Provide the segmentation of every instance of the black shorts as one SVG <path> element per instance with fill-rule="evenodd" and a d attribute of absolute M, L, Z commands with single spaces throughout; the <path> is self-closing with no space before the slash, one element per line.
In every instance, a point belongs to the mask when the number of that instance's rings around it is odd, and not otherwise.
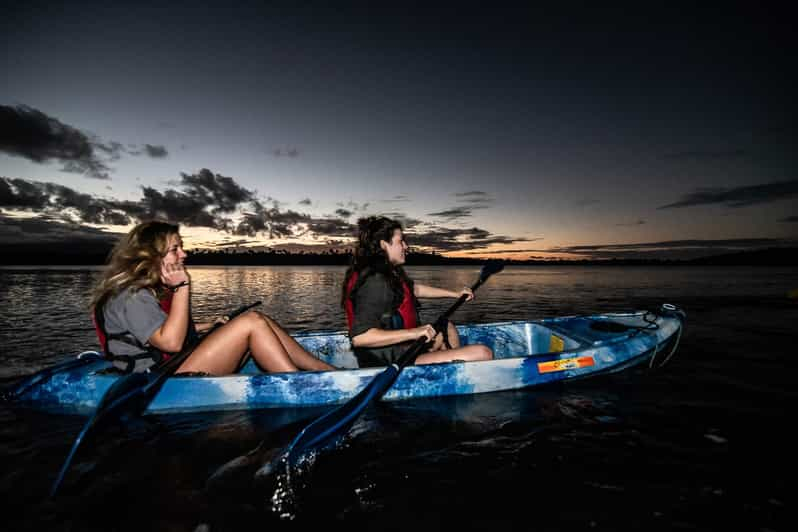
<path fill-rule="evenodd" d="M 414 341 L 409 341 L 398 344 L 376 348 L 355 348 L 354 353 L 360 368 L 375 367 L 384 367 L 396 363 L 399 359 L 412 345 Z"/>

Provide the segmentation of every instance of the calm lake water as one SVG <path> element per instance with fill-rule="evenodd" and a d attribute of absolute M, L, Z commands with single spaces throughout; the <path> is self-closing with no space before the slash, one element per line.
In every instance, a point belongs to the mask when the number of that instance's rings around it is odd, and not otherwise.
<path fill-rule="evenodd" d="M 248 473 L 229 478 L 221 488 L 206 481 L 220 466 L 262 444 L 261 451 L 282 448 L 319 411 L 222 413 L 163 416 L 109 429 L 81 451 L 57 500 L 46 500 L 47 491 L 85 419 L 47 414 L 0 403 L 0 490 L 3 530 L 220 530 L 281 529 L 337 525 L 347 529 L 440 530 L 456 524 L 459 529 L 511 530 L 786 530 L 796 523 L 791 471 L 796 464 L 790 421 L 796 392 L 798 301 L 787 296 L 798 287 L 798 271 L 780 268 L 680 267 L 509 267 L 480 288 L 475 301 L 462 307 L 453 318 L 458 322 L 483 322 L 653 308 L 667 301 L 687 310 L 687 323 L 679 349 L 669 365 L 655 372 L 641 369 L 551 388 L 374 405 L 356 424 L 341 449 L 320 457 L 296 485 L 288 519 L 280 518 L 274 504 L 275 486 L 256 484 Z M 85 299 L 100 268 L 0 269 L 0 382 L 11 383 L 14 379 L 97 346 Z M 196 317 L 212 317 L 254 300 L 290 331 L 344 329 L 344 317 L 339 305 L 342 267 L 194 267 L 192 303 Z M 456 289 L 476 281 L 478 267 L 410 267 L 409 272 L 419 282 Z M 427 300 L 421 314 L 432 321 L 452 300 Z"/>

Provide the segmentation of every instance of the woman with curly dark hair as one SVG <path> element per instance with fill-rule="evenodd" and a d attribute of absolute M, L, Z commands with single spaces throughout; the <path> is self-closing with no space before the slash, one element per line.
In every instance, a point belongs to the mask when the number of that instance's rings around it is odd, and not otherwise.
<path fill-rule="evenodd" d="M 346 273 L 342 290 L 342 304 L 346 311 L 350 337 L 360 367 L 383 366 L 394 363 L 414 341 L 421 337 L 434 342 L 426 353 L 421 354 L 416 360 L 417 365 L 459 360 L 466 361 L 489 360 L 494 356 L 487 346 L 477 344 L 461 346 L 456 328 L 449 322 L 446 335 L 437 335 L 432 324 L 420 324 L 417 298 L 458 298 L 465 293 L 468 301 L 474 298 L 470 287 L 456 292 L 412 282 L 402 266 L 405 262 L 407 248 L 401 223 L 386 217 L 369 217 L 358 220 L 359 235 L 351 266 Z"/>

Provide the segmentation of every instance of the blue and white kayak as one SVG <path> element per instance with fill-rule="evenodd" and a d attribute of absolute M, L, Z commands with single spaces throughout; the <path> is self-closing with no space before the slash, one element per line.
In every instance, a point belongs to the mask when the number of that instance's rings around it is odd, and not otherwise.
<path fill-rule="evenodd" d="M 664 305 L 655 312 L 645 311 L 462 325 L 457 326 L 463 344 L 481 343 L 492 347 L 495 359 L 488 361 L 456 362 L 406 367 L 382 399 L 388 401 L 424 397 L 473 394 L 525 388 L 620 371 L 639 364 L 664 365 L 676 350 L 683 326 L 684 313 L 671 305 Z M 294 337 L 310 352 L 340 369 L 329 371 L 285 373 L 265 373 L 250 360 L 238 374 L 218 377 L 178 376 L 168 379 L 145 413 L 160 413 L 300 407 L 338 404 L 349 400 L 371 381 L 383 368 L 358 368 L 346 332 L 299 333 Z M 37 408 L 68 413 L 88 413 L 95 409 L 103 395 L 119 375 L 108 371 L 111 364 L 92 352 L 87 363 L 54 372 L 24 390 L 16 399 Z"/>

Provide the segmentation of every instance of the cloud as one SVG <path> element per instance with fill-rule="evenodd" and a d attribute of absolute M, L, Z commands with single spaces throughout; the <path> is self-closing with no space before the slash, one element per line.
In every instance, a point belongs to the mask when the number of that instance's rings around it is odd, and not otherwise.
<path fill-rule="evenodd" d="M 15 244 L 23 244 L 28 247 L 46 245 L 48 250 L 55 246 L 79 248 L 101 246 L 109 249 L 118 239 L 120 234 L 106 231 L 78 224 L 65 222 L 47 215 L 41 215 L 30 218 L 18 218 L 0 214 L 0 243 L 4 245 Z"/>
<path fill-rule="evenodd" d="M 417 219 L 408 217 L 405 213 L 395 211 L 393 212 L 383 212 L 378 215 L 383 216 L 396 220 L 400 222 L 404 229 L 411 229 L 423 224 L 425 223 Z"/>
<path fill-rule="evenodd" d="M 310 198 L 306 198 L 298 202 L 300 205 L 304 205 L 308 206 L 312 205 L 312 202 Z"/>
<path fill-rule="evenodd" d="M 404 195 L 396 195 L 391 198 L 387 199 L 380 200 L 380 201 L 389 203 L 396 202 L 407 202 L 411 201 L 408 196 Z"/>
<path fill-rule="evenodd" d="M 669 153 L 664 155 L 665 159 L 696 161 L 707 161 L 728 160 L 740 158 L 744 156 L 746 152 L 741 149 L 732 149 L 730 150 L 690 150 L 686 151 Z"/>
<path fill-rule="evenodd" d="M 124 225 L 130 223 L 129 213 L 133 211 L 134 204 L 105 200 L 86 194 L 78 192 L 68 187 L 52 183 L 44 183 L 4 177 L 0 177 L 0 207 L 15 210 L 36 212 L 67 221 L 72 213 L 81 221 L 88 223 L 118 225 Z"/>
<path fill-rule="evenodd" d="M 492 197 L 487 193 L 483 191 L 468 191 L 466 192 L 454 193 L 454 195 L 459 201 L 470 202 L 478 202 L 491 201 Z"/>
<path fill-rule="evenodd" d="M 165 146 L 157 145 L 145 144 L 144 148 L 145 152 L 149 157 L 154 158 L 164 158 L 168 156 L 168 151 Z"/>
<path fill-rule="evenodd" d="M 207 169 L 202 169 L 196 174 L 181 174 L 181 180 L 177 183 L 178 189 L 168 189 L 162 192 L 151 187 L 142 187 L 142 198 L 137 201 L 122 201 L 108 200 L 78 192 L 68 187 L 52 183 L 45 183 L 5 177 L 0 178 L 0 207 L 18 210 L 38 212 L 66 220 L 73 216 L 84 223 L 123 225 L 147 219 L 158 218 L 190 226 L 205 227 L 228 231 L 232 228 L 232 221 L 225 216 L 233 213 L 243 204 L 257 204 L 254 193 L 240 186 L 231 178 L 216 174 Z"/>
<path fill-rule="evenodd" d="M 406 232 L 406 238 L 410 246 L 441 252 L 463 251 L 476 249 L 494 244 L 507 244 L 519 242 L 527 242 L 531 240 L 492 234 L 486 230 L 475 227 L 466 229 L 434 228 L 417 233 L 413 232 Z"/>
<path fill-rule="evenodd" d="M 233 240 L 226 240 L 219 242 L 207 242 L 203 244 L 210 247 L 234 247 L 243 246 L 247 244 L 256 244 L 260 241 L 255 240 L 245 239 L 237 239 Z"/>
<path fill-rule="evenodd" d="M 117 158 L 122 145 L 118 143 L 103 144 L 75 128 L 28 106 L 22 105 L 14 107 L 0 105 L 0 150 L 14 156 L 20 156 L 37 163 L 46 163 L 54 159 L 63 164 L 62 171 L 82 174 L 92 178 L 109 179 L 108 173 L 110 169 L 98 155 L 98 151 L 110 154 L 110 160 Z"/>
<path fill-rule="evenodd" d="M 445 219 L 447 221 L 451 221 L 472 216 L 473 207 L 456 207 L 442 211 L 430 213 L 426 214 L 429 216 L 438 217 Z"/>
<path fill-rule="evenodd" d="M 644 225 L 646 222 L 643 220 L 638 220 L 635 222 L 623 223 L 619 223 L 615 225 L 618 226 L 622 226 L 620 227 L 629 226 L 635 226 Z"/>
<path fill-rule="evenodd" d="M 343 218 L 348 218 L 350 217 L 354 214 L 353 211 L 347 210 L 348 209 L 338 208 L 340 209 L 336 209 L 335 214 L 340 217 Z"/>
<path fill-rule="evenodd" d="M 356 237 L 357 233 L 357 226 L 340 219 L 312 219 L 307 224 L 307 231 L 316 236 L 343 237 Z"/>
<path fill-rule="evenodd" d="M 517 249 L 509 249 L 499 250 L 485 251 L 477 250 L 467 251 L 463 253 L 469 254 L 490 255 L 516 254 L 520 253 L 541 252 L 537 249 L 515 248 Z M 525 240 L 529 242 L 543 240 L 540 236 L 539 238 L 536 238 Z"/>
<path fill-rule="evenodd" d="M 348 210 L 355 212 L 363 212 L 367 210 L 370 204 L 371 203 L 367 202 L 360 204 L 351 200 L 345 203 L 339 202 L 335 204 L 339 207 L 345 208 Z"/>
<path fill-rule="evenodd" d="M 486 208 L 493 203 L 493 199 L 491 195 L 482 191 L 469 191 L 467 192 L 455 193 L 454 195 L 457 199 L 458 203 L 465 203 L 472 204 L 472 208 Z"/>
<path fill-rule="evenodd" d="M 679 201 L 659 207 L 658 209 L 680 208 L 697 205 L 710 204 L 724 204 L 728 207 L 735 208 L 749 206 L 755 204 L 772 202 L 792 197 L 798 196 L 798 179 L 789 181 L 775 182 L 757 185 L 729 188 L 699 188 L 683 197 Z"/>
<path fill-rule="evenodd" d="M 697 239 L 650 242 L 626 244 L 607 244 L 555 247 L 547 249 L 529 250 L 535 252 L 541 252 L 578 255 L 592 259 L 641 259 L 645 258 L 660 259 L 686 259 L 700 257 L 714 254 L 731 253 L 759 249 L 770 247 L 795 246 L 796 242 L 788 239 L 766 238 L 746 238 L 744 239 L 729 239 L 701 240 Z"/>
<path fill-rule="evenodd" d="M 458 203 L 465 203 L 469 205 L 465 206 L 458 206 L 441 211 L 426 214 L 426 215 L 445 219 L 449 222 L 472 216 L 474 210 L 487 208 L 493 203 L 493 199 L 488 193 L 481 191 L 469 191 L 454 194 Z"/>
<path fill-rule="evenodd" d="M 299 157 L 300 153 L 298 149 L 291 147 L 293 148 L 275 148 L 272 152 L 275 157 L 285 157 L 294 158 Z"/>

